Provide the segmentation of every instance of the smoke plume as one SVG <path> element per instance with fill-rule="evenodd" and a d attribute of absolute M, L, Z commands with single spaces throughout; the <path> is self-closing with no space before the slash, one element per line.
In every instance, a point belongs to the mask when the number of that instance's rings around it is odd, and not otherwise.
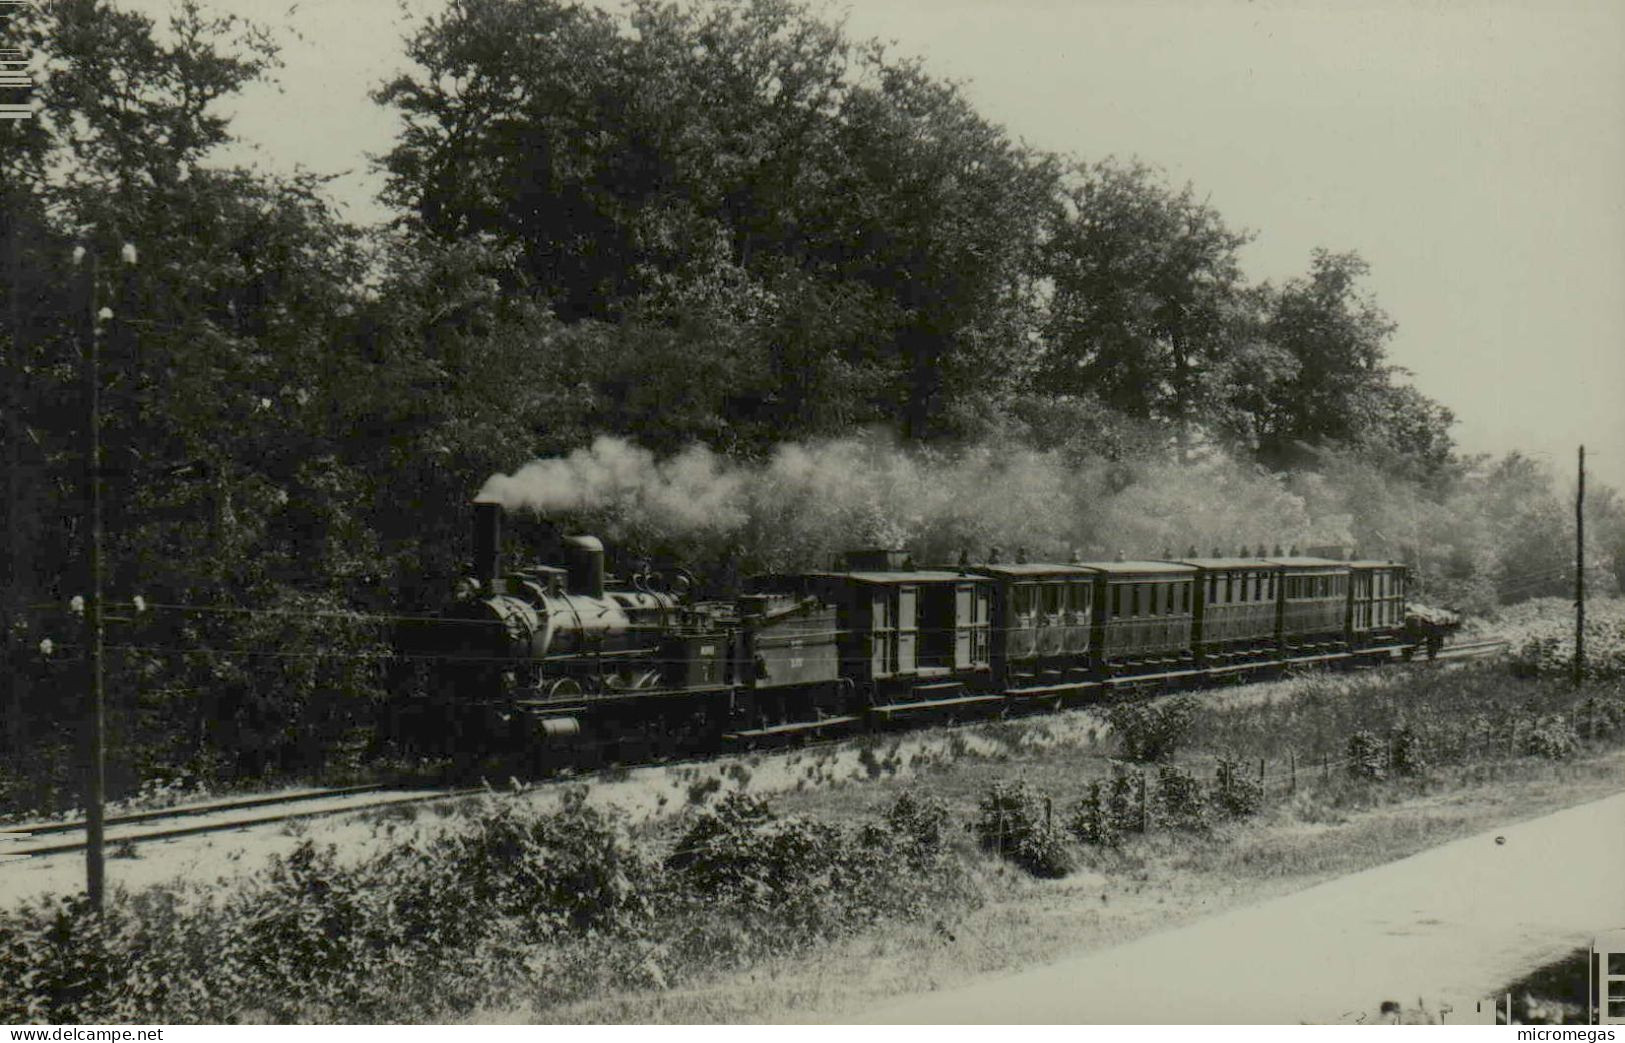
<path fill-rule="evenodd" d="M 624 440 L 605 436 L 565 457 L 532 461 L 514 474 L 492 477 L 479 495 L 518 511 L 531 510 L 605 536 L 627 553 L 677 556 L 702 569 L 724 564 L 744 573 L 826 568 L 845 549 L 876 546 L 907 549 L 920 564 L 951 562 L 964 550 L 981 561 L 997 546 L 1007 561 L 1023 550 L 1031 560 L 1105 559 L 1182 555 L 1194 544 L 1202 554 L 1266 545 L 1349 540 L 1349 517 L 1332 509 L 1312 518 L 1307 498 L 1280 478 L 1218 457 L 1192 466 L 1077 461 L 1013 444 L 984 444 L 949 450 L 903 447 L 880 435 L 780 446 L 761 462 L 736 462 L 695 445 L 665 460 Z"/>

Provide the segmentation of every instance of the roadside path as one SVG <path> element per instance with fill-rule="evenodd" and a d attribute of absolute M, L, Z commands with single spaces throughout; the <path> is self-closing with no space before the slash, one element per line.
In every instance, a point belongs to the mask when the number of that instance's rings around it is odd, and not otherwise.
<path fill-rule="evenodd" d="M 1372 1021 L 1384 999 L 1414 1007 L 1420 997 L 1434 1010 L 1443 998 L 1461 1006 L 1580 946 L 1601 930 L 1625 926 L 1625 793 L 1480 834 L 1273 900 L 1031 970 L 903 1000 L 854 1019 L 863 1023 L 1264 1024 Z"/>

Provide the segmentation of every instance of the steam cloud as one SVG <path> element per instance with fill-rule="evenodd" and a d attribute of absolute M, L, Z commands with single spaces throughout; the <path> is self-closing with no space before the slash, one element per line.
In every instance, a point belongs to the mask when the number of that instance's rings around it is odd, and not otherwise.
<path fill-rule="evenodd" d="M 1183 555 L 1192 543 L 1205 555 L 1217 548 L 1228 554 L 1260 544 L 1348 543 L 1352 523 L 1339 498 L 1316 486 L 1312 475 L 1296 483 L 1219 457 L 1194 465 L 1081 463 L 1021 446 L 988 444 L 953 450 L 906 448 L 878 435 L 780 446 L 761 463 L 736 462 L 696 445 L 664 460 L 624 440 L 607 436 L 562 458 L 541 459 L 488 481 L 479 495 L 514 510 L 531 510 L 605 535 L 627 552 L 675 555 L 702 569 L 725 563 L 742 572 L 825 568 L 844 550 L 867 545 L 909 549 L 917 562 L 950 562 L 965 548 L 979 561 L 996 545 L 1008 561 L 1022 548 L 1032 560 L 1066 561 L 1075 551 L 1088 560 Z"/>

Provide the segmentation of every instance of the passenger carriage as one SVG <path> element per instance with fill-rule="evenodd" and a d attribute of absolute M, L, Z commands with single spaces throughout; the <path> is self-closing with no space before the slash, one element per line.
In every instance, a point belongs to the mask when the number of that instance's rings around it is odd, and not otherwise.
<path fill-rule="evenodd" d="M 1347 562 L 1350 578 L 1349 621 L 1350 640 L 1354 648 L 1373 648 L 1400 645 L 1405 621 L 1405 608 L 1407 567 L 1391 561 L 1360 560 Z"/>
<path fill-rule="evenodd" d="M 1312 654 L 1336 652 L 1347 648 L 1350 587 L 1350 570 L 1345 562 L 1322 558 L 1292 556 L 1265 560 L 1279 567 L 1279 638 L 1283 651 Z"/>
<path fill-rule="evenodd" d="M 1099 570 L 1082 566 L 1036 563 L 974 565 L 967 570 L 989 580 L 992 593 L 991 665 L 994 679 L 1008 689 L 1085 680 L 1090 674 L 1095 591 Z"/>
<path fill-rule="evenodd" d="M 1199 664 L 1219 664 L 1273 655 L 1278 647 L 1280 577 L 1284 568 L 1276 562 L 1256 557 L 1189 557 L 1182 562 L 1198 570 L 1194 584 L 1195 606 L 1192 646 Z"/>
<path fill-rule="evenodd" d="M 903 555 L 895 552 L 857 552 L 847 557 L 851 571 L 808 576 L 813 589 L 837 608 L 842 676 L 856 686 L 861 703 L 878 710 L 880 715 L 928 707 L 924 704 L 961 705 L 1003 698 L 990 692 L 992 583 L 983 577 L 959 571 L 907 569 Z"/>
<path fill-rule="evenodd" d="M 1096 663 L 1101 674 L 1172 669 L 1190 661 L 1194 603 L 1194 583 L 1199 571 L 1193 566 L 1174 562 L 1122 561 L 1082 563 L 1101 574 L 1096 590 L 1095 615 Z"/>

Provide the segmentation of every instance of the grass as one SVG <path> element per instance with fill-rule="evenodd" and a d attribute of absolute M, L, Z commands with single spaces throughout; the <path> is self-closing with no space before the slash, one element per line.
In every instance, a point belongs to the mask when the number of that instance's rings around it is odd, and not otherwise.
<path fill-rule="evenodd" d="M 1131 842 L 1120 850 L 1089 854 L 1079 870 L 1060 880 L 1035 880 L 1011 866 L 961 849 L 986 900 L 978 908 L 947 910 L 919 922 L 890 925 L 811 952 L 761 961 L 748 969 L 679 990 L 652 990 L 597 996 L 546 1009 L 525 1005 L 484 1010 L 478 1020 L 595 1023 L 823 1022 L 855 1017 L 906 994 L 952 989 L 983 975 L 1008 972 L 1074 953 L 1100 949 L 1375 866 L 1520 818 L 1537 815 L 1618 792 L 1625 753 L 1613 751 L 1566 765 L 1532 760 L 1439 783 L 1435 792 L 1409 787 L 1340 812 L 1337 823 L 1304 824 L 1292 805 L 1273 807 L 1258 820 L 1224 827 L 1207 838 L 1162 833 Z M 862 812 L 867 803 L 842 801 L 840 813 Z"/>
<path fill-rule="evenodd" d="M 1081 950 L 1095 949 L 1385 863 L 1495 826 L 1617 793 L 1625 760 L 1615 732 L 1588 741 L 1571 756 L 1531 756 L 1524 741 L 1512 741 L 1512 726 L 1575 712 L 1587 699 L 1621 699 L 1618 687 L 1583 689 L 1510 678 L 1491 664 L 1390 675 L 1321 676 L 1291 684 L 1240 688 L 1203 699 L 1194 711 L 1187 744 L 1171 761 L 1203 774 L 1222 756 L 1264 765 L 1269 797 L 1256 818 L 1217 824 L 1209 833 L 1153 832 L 1112 849 L 1077 848 L 1078 870 L 1058 881 L 1037 880 L 976 850 L 968 833 L 958 844 L 984 900 L 977 908 L 943 909 L 931 921 L 892 926 L 792 959 L 770 960 L 702 988 L 596 997 L 549 1009 L 528 1006 L 486 1013 L 491 1018 L 568 1022 L 820 1021 L 852 1016 L 906 993 L 952 987 L 982 974 L 1014 970 Z M 871 815 L 900 790 L 913 786 L 944 802 L 956 821 L 969 822 L 991 787 L 1018 779 L 1061 805 L 1121 767 L 1101 713 L 1076 713 L 938 733 L 915 739 L 912 770 L 899 777 L 871 773 L 867 784 L 800 788 L 778 798 L 784 812 L 839 822 Z M 1352 732 L 1387 735 L 1398 726 L 1420 728 L 1436 743 L 1424 772 L 1379 779 L 1356 777 L 1342 764 Z"/>

